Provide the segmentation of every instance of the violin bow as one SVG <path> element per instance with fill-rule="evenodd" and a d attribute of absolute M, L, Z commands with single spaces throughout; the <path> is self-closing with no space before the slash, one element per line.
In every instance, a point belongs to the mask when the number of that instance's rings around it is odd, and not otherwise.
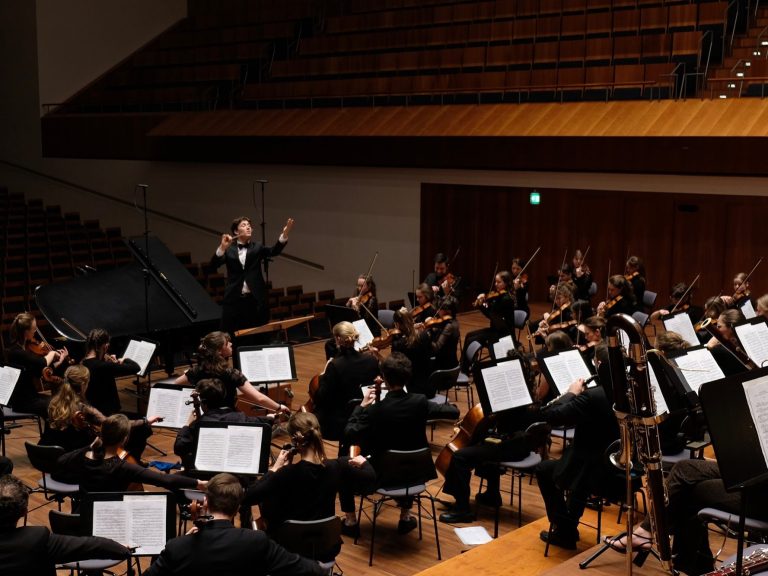
<path fill-rule="evenodd" d="M 452 264 L 455 260 L 460 252 L 461 248 L 461 246 L 459 246 L 454 254 L 451 258 L 447 263 L 447 267 L 449 270 Z"/>
<path fill-rule="evenodd" d="M 680 304 L 684 301 L 686 297 L 692 289 L 700 277 L 700 272 L 694 279 L 683 294 L 675 305 L 670 312 L 670 315 L 674 313 Z"/>
<path fill-rule="evenodd" d="M 362 291 L 371 275 L 374 266 L 378 256 L 378 251 L 376 251 L 365 276 L 365 282 L 358 292 L 358 299 Z M 385 332 L 387 331 L 378 319 L 377 314 L 373 314 L 367 306 L 363 302 L 358 302 L 358 305 L 364 309 L 374 320 L 379 327 Z"/>
<path fill-rule="evenodd" d="M 514 279 L 515 281 L 520 278 L 527 268 L 537 255 L 541 249 L 541 246 L 539 246 L 527 261 L 525 265 Z"/>
<path fill-rule="evenodd" d="M 553 303 L 552 307 L 551 314 L 554 313 L 556 306 L 556 300 L 557 292 L 561 283 L 560 273 L 566 265 L 567 255 L 568 249 L 566 248 L 562 262 L 561 267 L 558 271 L 558 278 L 555 291 L 553 295 Z"/>
<path fill-rule="evenodd" d="M 755 271 L 759 265 L 760 265 L 764 258 L 760 256 L 760 258 L 745 278 L 739 285 L 739 286 L 734 294 L 734 298 L 736 294 L 741 287 L 743 285 L 748 282 L 748 281 L 751 276 Z"/>

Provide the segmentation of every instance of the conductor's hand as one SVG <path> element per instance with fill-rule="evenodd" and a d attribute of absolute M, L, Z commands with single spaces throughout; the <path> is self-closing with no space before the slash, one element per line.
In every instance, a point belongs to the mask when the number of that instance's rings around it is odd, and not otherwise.
<path fill-rule="evenodd" d="M 288 218 L 284 227 L 282 231 L 282 236 L 287 239 L 294 225 L 294 219 L 292 218 Z"/>
<path fill-rule="evenodd" d="M 221 240 L 220 247 L 222 251 L 226 251 L 232 243 L 234 241 L 234 237 L 230 235 L 225 233 L 226 234 L 222 234 Z"/>

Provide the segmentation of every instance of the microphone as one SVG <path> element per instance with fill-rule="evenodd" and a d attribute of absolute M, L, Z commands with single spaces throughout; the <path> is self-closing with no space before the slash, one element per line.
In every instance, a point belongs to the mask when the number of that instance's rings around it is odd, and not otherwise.
<path fill-rule="evenodd" d="M 149 187 L 149 185 L 147 184 L 143 184 L 139 183 L 138 185 L 137 183 L 137 187 L 145 189 Z"/>
<path fill-rule="evenodd" d="M 255 180 L 256 183 L 265 184 L 269 182 L 267 179 L 259 179 Z"/>

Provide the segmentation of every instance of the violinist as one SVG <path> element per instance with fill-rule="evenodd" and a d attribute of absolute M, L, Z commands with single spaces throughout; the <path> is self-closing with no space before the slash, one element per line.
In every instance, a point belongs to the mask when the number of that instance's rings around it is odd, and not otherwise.
<path fill-rule="evenodd" d="M 433 370 L 445 370 L 455 368 L 458 364 L 457 351 L 460 340 L 460 327 L 456 316 L 458 311 L 458 300 L 451 296 L 447 296 L 443 300 L 436 317 L 427 320 L 423 327 L 430 341 L 432 357 L 434 357 Z"/>
<path fill-rule="evenodd" d="M 369 493 L 375 486 L 376 475 L 372 466 L 360 455 L 353 458 L 346 456 L 330 459 L 326 456 L 323 438 L 318 421 L 314 414 L 297 412 L 288 420 L 287 429 L 291 443 L 281 451 L 276 460 L 265 475 L 246 490 L 245 504 L 251 506 L 259 503 L 267 534 L 274 535 L 285 520 L 317 520 L 336 515 L 336 496 L 338 492 L 342 512 L 345 516 L 341 533 L 356 537 L 359 533 L 354 494 Z M 340 540 L 337 547 L 328 557 L 315 558 L 323 562 L 332 560 L 338 553 L 341 545 Z"/>
<path fill-rule="evenodd" d="M 768 319 L 768 294 L 766 294 L 757 299 L 756 304 L 756 311 L 757 315 L 762 316 Z"/>
<path fill-rule="evenodd" d="M 378 334 L 380 330 L 379 323 L 377 322 L 378 306 L 378 301 L 376 293 L 376 283 L 371 275 L 362 274 L 357 278 L 356 291 L 356 295 L 347 300 L 346 306 L 355 310 L 359 314 L 361 319 L 364 319 L 372 334 Z"/>
<path fill-rule="evenodd" d="M 558 331 L 563 331 L 570 337 L 575 340 L 577 329 L 577 322 L 573 316 L 573 312 L 571 308 L 573 301 L 573 292 L 574 286 L 571 281 L 559 284 L 554 295 L 554 308 L 552 312 L 544 314 L 542 320 L 536 323 L 532 322 L 532 330 L 537 342 L 543 342 L 544 337 Z"/>
<path fill-rule="evenodd" d="M 693 323 L 700 318 L 703 312 L 703 308 L 692 305 L 692 301 L 693 289 L 689 290 L 689 286 L 683 282 L 673 285 L 670 295 L 670 303 L 664 308 L 654 311 L 650 316 L 650 321 L 669 315 L 674 308 L 676 312 L 687 312 Z"/>
<path fill-rule="evenodd" d="M 528 275 L 523 270 L 526 264 L 522 258 L 516 257 L 511 260 L 510 273 L 513 280 L 515 295 L 516 308 L 529 312 L 528 297 L 529 286 L 528 283 Z"/>
<path fill-rule="evenodd" d="M 339 353 L 335 357 L 328 361 L 319 379 L 319 386 L 314 398 L 315 409 L 324 437 L 328 440 L 342 440 L 344 428 L 355 404 L 362 398 L 361 385 L 371 385 L 379 374 L 378 360 L 371 354 L 360 352 L 354 348 L 360 335 L 352 323 L 344 321 L 333 326 L 333 336 Z M 345 452 L 340 448 L 340 453 Z"/>
<path fill-rule="evenodd" d="M 550 281 L 549 294 L 549 299 L 553 301 L 556 289 L 558 285 L 569 283 L 573 284 L 572 281 L 572 268 L 570 264 L 564 263 L 558 270 L 557 276 L 549 276 L 548 279 Z M 573 285 L 574 289 L 575 292 L 575 285 Z"/>
<path fill-rule="evenodd" d="M 468 369 L 466 355 L 466 350 L 469 344 L 475 341 L 479 342 L 485 347 L 505 336 L 512 335 L 516 347 L 520 346 L 515 337 L 515 329 L 514 314 L 516 307 L 515 291 L 513 287 L 513 277 L 509 271 L 502 271 L 497 273 L 494 279 L 494 291 L 487 294 L 483 293 L 478 295 L 475 303 L 480 310 L 490 321 L 490 327 L 469 332 L 464 340 L 464 347 L 462 351 L 462 369 L 466 374 Z"/>
<path fill-rule="evenodd" d="M 643 297 L 646 287 L 645 269 L 643 260 L 636 256 L 630 256 L 627 260 L 625 266 L 624 277 L 631 285 L 638 308 L 642 309 Z"/>
<path fill-rule="evenodd" d="M 733 279 L 733 284 L 734 292 L 730 299 L 731 300 L 730 304 L 731 306 L 740 308 L 747 300 L 751 300 L 750 284 L 746 273 L 740 271 Z"/>
<path fill-rule="evenodd" d="M 116 383 L 116 377 L 138 374 L 140 367 L 136 362 L 128 358 L 119 358 L 109 353 L 110 339 L 109 333 L 105 330 L 96 328 L 90 331 L 86 340 L 86 353 L 82 362 L 90 372 L 90 384 L 87 388 L 87 398 L 91 405 L 107 416 L 122 411 Z"/>
<path fill-rule="evenodd" d="M 721 313 L 717 320 L 716 329 L 721 336 L 734 350 L 738 350 L 742 352 L 734 327 L 736 325 L 746 320 L 743 314 L 739 309 L 728 309 Z M 721 368 L 725 376 L 729 376 L 741 373 L 747 370 L 742 363 L 737 360 L 729 350 L 717 338 L 713 336 L 706 345 Z"/>
<path fill-rule="evenodd" d="M 208 333 L 201 341 L 197 353 L 198 363 L 181 376 L 176 379 L 174 384 L 184 386 L 191 385 L 195 387 L 200 380 L 208 378 L 217 378 L 224 383 L 226 394 L 225 406 L 235 409 L 238 394 L 242 395 L 245 399 L 266 409 L 281 413 L 290 413 L 290 409 L 257 390 L 240 371 L 230 366 L 229 361 L 232 356 L 232 343 L 228 334 L 220 331 Z"/>
<path fill-rule="evenodd" d="M 591 271 L 584 261 L 584 255 L 579 248 L 574 253 L 572 261 L 572 267 L 571 278 L 576 287 L 575 294 L 575 298 L 579 300 L 590 301 L 591 297 L 589 292 L 593 281 Z"/>
<path fill-rule="evenodd" d="M 45 429 L 40 441 L 41 445 L 62 446 L 67 452 L 90 445 L 95 438 L 106 416 L 87 401 L 87 390 L 90 384 L 90 374 L 88 368 L 82 365 L 72 365 L 65 370 L 64 381 L 52 398 L 48 408 L 48 418 Z M 126 444 L 127 450 L 136 460 L 140 460 L 148 437 L 152 434 L 151 425 L 162 420 L 157 416 L 146 418 L 131 419 L 130 436 Z M 55 478 L 63 481 L 67 480 L 54 474 Z"/>
<path fill-rule="evenodd" d="M 33 379 L 41 377 L 46 368 L 57 369 L 61 368 L 68 356 L 68 352 L 65 347 L 60 350 L 44 349 L 35 340 L 37 329 L 37 323 L 34 315 L 28 312 L 22 312 L 15 317 L 10 328 L 10 346 L 5 350 L 6 362 L 10 365 L 21 369 L 21 373 L 9 402 L 9 406 L 19 412 L 29 412 L 37 414 L 42 418 L 46 418 L 50 396 L 38 393 Z"/>
<path fill-rule="evenodd" d="M 419 330 L 415 327 L 414 322 L 409 312 L 403 308 L 394 312 L 394 326 L 398 332 L 392 339 L 392 351 L 402 353 L 411 361 L 412 369 L 412 376 L 409 391 L 423 394 L 429 398 L 434 398 L 436 390 L 427 388 L 429 377 L 432 371 L 432 343 L 427 331 Z"/>
<path fill-rule="evenodd" d="M 375 470 L 384 452 L 388 450 L 416 450 L 429 446 L 426 435 L 426 424 L 429 413 L 429 403 L 425 395 L 407 392 L 405 389 L 411 380 L 411 364 L 407 357 L 397 352 L 393 352 L 381 364 L 382 378 L 388 389 L 386 396 L 379 401 L 375 401 L 375 389 L 370 389 L 359 405 L 355 407 L 345 427 L 345 435 L 349 443 L 361 446 L 365 454 L 371 454 L 370 461 Z M 405 497 L 397 500 L 401 510 L 397 533 L 404 534 L 416 528 L 417 522 L 410 512 L 413 498 Z"/>
<path fill-rule="evenodd" d="M 411 311 L 411 315 L 414 323 L 422 323 L 426 318 L 434 316 L 436 312 L 435 295 L 430 286 L 425 283 L 421 283 L 416 289 L 415 296 L 417 305 Z"/>
<path fill-rule="evenodd" d="M 438 300 L 447 295 L 452 295 L 458 299 L 461 297 L 460 289 L 456 277 L 449 271 L 450 265 L 448 259 L 444 253 L 436 253 L 434 260 L 434 266 L 433 271 L 428 274 L 424 280 L 424 283 L 431 287 Z"/>
<path fill-rule="evenodd" d="M 578 326 L 579 333 L 582 335 L 581 339 L 584 343 L 577 346 L 588 365 L 592 366 L 595 364 L 596 352 L 600 349 L 606 349 L 606 345 L 604 339 L 606 322 L 604 318 L 599 316 L 593 316 L 586 319 L 583 323 Z"/>
<path fill-rule="evenodd" d="M 173 449 L 174 453 L 180 457 L 185 470 L 194 470 L 195 450 L 198 435 L 201 422 L 256 423 L 271 424 L 270 420 L 258 417 L 251 416 L 226 405 L 226 390 L 222 381 L 214 378 L 206 378 L 198 381 L 195 390 L 201 413 L 197 416 L 196 411 L 192 411 L 186 425 L 178 432 Z"/>
<path fill-rule="evenodd" d="M 131 431 L 131 421 L 123 414 L 116 414 L 106 418 L 102 423 L 99 437 L 89 446 L 62 455 L 58 461 L 59 470 L 71 477 L 76 478 L 83 492 L 125 492 L 130 484 L 137 483 L 148 484 L 169 489 L 193 489 L 204 490 L 207 483 L 179 474 L 166 474 L 153 471 L 131 462 L 123 458 L 124 448 Z"/>
<path fill-rule="evenodd" d="M 635 293 L 630 282 L 623 275 L 614 275 L 609 278 L 607 290 L 607 300 L 599 303 L 597 309 L 597 315 L 607 318 L 615 314 L 622 313 L 630 315 L 637 310 L 637 306 L 635 297 Z"/>

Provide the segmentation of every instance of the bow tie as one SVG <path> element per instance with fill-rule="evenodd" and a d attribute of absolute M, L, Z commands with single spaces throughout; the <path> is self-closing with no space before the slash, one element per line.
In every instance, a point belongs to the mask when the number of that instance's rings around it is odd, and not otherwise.
<path fill-rule="evenodd" d="M 247 249 L 249 246 L 249 244 L 245 244 L 237 243 L 237 248 L 240 249 Z"/>

